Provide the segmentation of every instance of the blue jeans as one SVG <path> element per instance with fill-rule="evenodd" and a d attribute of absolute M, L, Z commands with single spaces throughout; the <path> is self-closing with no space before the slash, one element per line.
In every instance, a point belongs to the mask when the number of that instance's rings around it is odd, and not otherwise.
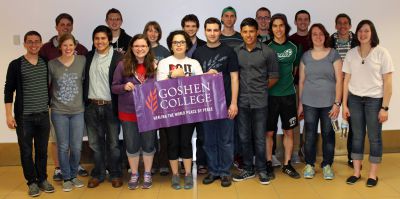
<path fill-rule="evenodd" d="M 234 148 L 233 142 L 234 128 L 234 120 L 226 119 L 217 120 L 207 121 L 203 122 L 204 136 L 204 143 L 203 148 L 206 154 L 208 166 L 209 173 L 215 176 L 230 176 L 230 169 L 233 162 Z"/>
<path fill-rule="evenodd" d="M 156 136 L 156 132 L 155 130 L 146 132 L 139 133 L 138 126 L 137 122 L 123 121 L 122 122 L 123 136 L 126 149 L 126 153 L 128 157 L 138 157 L 140 154 L 140 150 L 141 148 L 143 152 L 143 156 L 153 156 L 155 152 L 155 143 L 154 141 Z"/>
<path fill-rule="evenodd" d="M 321 164 L 321 168 L 327 165 L 332 165 L 334 160 L 335 138 L 335 133 L 332 126 L 330 117 L 329 116 L 329 112 L 332 107 L 317 108 L 309 106 L 303 104 L 304 115 L 305 135 L 305 142 L 304 146 L 305 152 L 305 160 L 306 164 L 314 165 L 316 160 L 316 151 L 317 147 L 316 144 L 318 136 L 318 124 L 320 121 L 322 141 L 323 156 L 323 160 Z"/>
<path fill-rule="evenodd" d="M 370 150 L 369 161 L 372 163 L 380 163 L 382 160 L 382 124 L 378 120 L 378 115 L 382 105 L 382 98 L 360 97 L 349 93 L 348 105 L 351 117 L 352 128 L 353 134 L 353 139 L 352 152 L 351 156 L 353 160 L 363 160 L 364 146 L 364 142 L 366 133 L 368 133 L 368 137 L 370 145 Z"/>
<path fill-rule="evenodd" d="M 265 158 L 266 151 L 265 142 L 265 138 L 267 115 L 267 107 L 254 109 L 252 108 L 245 108 L 239 107 L 238 121 L 239 133 L 240 144 L 243 157 L 243 169 L 247 171 L 253 171 L 253 155 L 255 155 L 255 168 L 257 172 L 266 172 L 266 156 Z"/>
<path fill-rule="evenodd" d="M 84 129 L 84 113 L 70 114 L 62 114 L 51 111 L 51 119 L 53 123 L 55 130 L 57 142 L 58 156 L 60 166 L 64 180 L 72 179 L 77 177 L 79 163 L 81 155 L 82 141 Z"/>
<path fill-rule="evenodd" d="M 119 139 L 120 125 L 119 121 L 117 117 L 114 113 L 112 108 L 112 104 L 105 105 L 101 105 L 89 104 L 85 110 L 85 121 L 87 126 L 89 146 L 93 151 L 93 155 L 94 167 L 91 173 L 91 176 L 98 179 L 101 181 L 103 181 L 105 177 L 106 162 L 105 164 L 106 150 L 107 152 L 107 163 L 111 179 L 116 178 L 122 177 L 121 160 L 121 155 L 119 145 Z"/>
<path fill-rule="evenodd" d="M 28 186 L 29 185 L 36 182 L 42 182 L 47 179 L 47 153 L 49 134 L 50 129 L 49 112 L 42 112 L 40 113 L 35 113 L 21 116 L 20 118 L 16 118 L 17 127 L 16 130 L 20 152 L 21 163 L 23 170 L 24 176 L 27 181 Z M 35 160 L 33 160 L 32 155 L 32 147 L 33 143 L 35 150 Z"/>

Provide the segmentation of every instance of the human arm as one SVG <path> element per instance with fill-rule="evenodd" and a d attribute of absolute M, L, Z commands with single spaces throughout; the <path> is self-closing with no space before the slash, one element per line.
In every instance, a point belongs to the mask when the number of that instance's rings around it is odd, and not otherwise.
<path fill-rule="evenodd" d="M 339 114 L 340 110 L 340 105 L 335 104 L 337 103 L 341 103 L 342 96 L 343 92 L 343 81 L 342 62 L 339 56 L 338 58 L 333 64 L 336 82 L 335 89 L 335 103 L 334 103 L 330 112 L 329 117 L 333 118 L 337 118 Z"/>
<path fill-rule="evenodd" d="M 350 112 L 348 108 L 348 92 L 349 94 L 348 85 L 351 78 L 351 74 L 347 73 L 345 73 L 345 77 L 343 83 L 343 94 L 342 111 L 342 118 L 346 120 L 348 120 L 348 117 L 350 117 Z"/>
<path fill-rule="evenodd" d="M 5 103 L 6 118 L 7 126 L 11 129 L 15 129 L 17 126 L 17 124 L 13 116 L 12 111 L 12 103 Z"/>
<path fill-rule="evenodd" d="M 129 82 L 125 83 L 123 81 L 124 77 L 123 76 L 123 70 L 124 68 L 122 60 L 118 65 L 113 75 L 113 79 L 111 89 L 113 94 L 115 94 L 119 95 L 124 93 L 128 91 L 132 91 L 134 87 L 133 83 Z"/>
<path fill-rule="evenodd" d="M 239 76 L 237 71 L 233 72 L 230 72 L 231 84 L 231 93 L 232 91 L 231 101 L 230 105 L 228 109 L 228 118 L 230 119 L 234 119 L 238 112 L 238 108 L 237 103 L 239 87 L 239 81 L 238 76 Z"/>
<path fill-rule="evenodd" d="M 390 97 L 391 99 L 392 93 L 392 72 L 381 75 L 383 76 L 383 96 L 382 107 L 389 107 Z M 388 120 L 388 111 L 383 110 L 385 109 L 380 109 L 378 117 L 380 123 L 383 123 Z"/>
<path fill-rule="evenodd" d="M 303 62 L 301 60 L 299 68 L 299 77 L 298 98 L 298 108 L 297 115 L 298 113 L 298 118 L 302 118 L 303 116 L 303 111 L 302 94 L 304 86 L 305 76 L 305 72 L 304 70 L 305 66 Z"/>

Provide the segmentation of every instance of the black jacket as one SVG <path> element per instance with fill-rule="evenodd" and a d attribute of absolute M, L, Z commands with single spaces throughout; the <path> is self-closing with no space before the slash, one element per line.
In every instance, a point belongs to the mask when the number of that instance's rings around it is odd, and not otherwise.
<path fill-rule="evenodd" d="M 128 48 L 130 40 L 133 38 L 127 34 L 124 29 L 121 28 L 120 31 L 120 35 L 118 39 L 115 43 L 111 43 L 110 41 L 110 45 L 112 45 L 114 49 L 121 53 L 125 54 Z M 92 44 L 92 51 L 96 50 L 95 49 L 94 44 Z"/>
<path fill-rule="evenodd" d="M 335 49 L 338 48 L 334 45 L 336 45 L 336 40 L 334 35 L 338 33 L 335 33 L 331 35 L 330 39 L 331 43 L 330 45 L 332 46 L 329 46 Z M 356 47 L 357 43 L 356 45 L 356 40 L 357 40 L 356 36 L 352 31 L 351 33 L 352 38 L 351 43 L 351 48 L 352 48 Z"/>
<path fill-rule="evenodd" d="M 118 52 L 115 49 L 114 51 L 109 69 L 109 83 L 112 102 L 113 111 L 116 115 L 118 118 L 118 95 L 113 94 L 111 91 L 111 86 L 114 72 L 120 60 L 122 59 L 123 55 Z M 89 77 L 90 68 L 93 58 L 95 51 L 96 50 L 93 50 L 88 53 L 86 57 L 85 72 L 85 77 L 83 87 L 83 94 L 84 100 L 86 107 L 89 103 L 88 94 L 89 89 L 90 75 Z"/>

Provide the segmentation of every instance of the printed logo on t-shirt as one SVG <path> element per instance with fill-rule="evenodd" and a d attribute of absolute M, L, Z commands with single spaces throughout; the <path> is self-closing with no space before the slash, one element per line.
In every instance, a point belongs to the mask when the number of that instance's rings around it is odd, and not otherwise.
<path fill-rule="evenodd" d="M 286 50 L 280 53 L 277 53 L 278 58 L 279 60 L 283 60 L 283 59 L 291 57 L 293 54 L 293 50 L 291 49 L 286 49 Z"/>
<path fill-rule="evenodd" d="M 219 54 L 217 54 L 214 58 L 210 58 L 208 61 L 204 61 L 202 66 L 204 71 L 207 71 L 211 69 L 216 69 L 220 68 L 223 64 L 222 65 L 223 61 L 227 60 L 228 57 L 226 56 L 221 56 L 221 58 Z"/>
<path fill-rule="evenodd" d="M 64 73 L 57 82 L 57 83 L 59 87 L 59 91 L 57 91 L 57 98 L 61 103 L 66 104 L 74 100 L 75 96 L 79 93 L 79 89 L 77 83 L 78 75 L 75 73 Z"/>
<path fill-rule="evenodd" d="M 192 73 L 192 68 L 191 64 L 179 64 L 173 65 L 175 64 L 169 64 L 169 70 L 172 71 L 178 68 L 182 68 L 184 71 L 185 76 L 192 76 L 193 72 Z"/>

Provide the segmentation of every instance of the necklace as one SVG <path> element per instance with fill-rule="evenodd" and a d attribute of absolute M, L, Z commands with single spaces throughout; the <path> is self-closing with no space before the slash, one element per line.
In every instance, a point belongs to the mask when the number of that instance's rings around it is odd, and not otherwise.
<path fill-rule="evenodd" d="M 365 56 L 364 57 L 361 49 L 362 48 L 359 48 L 360 52 L 360 54 L 362 61 L 362 62 L 360 63 L 365 64 L 366 60 L 367 57 L 372 49 L 372 47 L 370 48 L 369 49 Z"/>

